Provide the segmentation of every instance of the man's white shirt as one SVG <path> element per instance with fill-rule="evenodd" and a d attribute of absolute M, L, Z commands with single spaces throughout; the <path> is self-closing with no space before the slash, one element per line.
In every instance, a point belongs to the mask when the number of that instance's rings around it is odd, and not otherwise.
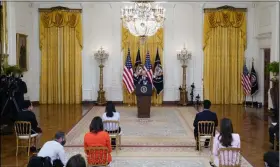
<path fill-rule="evenodd" d="M 44 144 L 37 155 L 39 157 L 50 157 L 52 162 L 55 160 L 60 159 L 64 165 L 65 166 L 66 166 L 67 160 L 66 154 L 63 146 L 58 142 L 53 140 L 54 141 L 49 141 Z"/>

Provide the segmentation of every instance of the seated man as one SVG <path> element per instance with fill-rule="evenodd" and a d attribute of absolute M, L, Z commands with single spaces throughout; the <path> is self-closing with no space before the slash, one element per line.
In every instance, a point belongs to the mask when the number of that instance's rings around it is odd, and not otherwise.
<path fill-rule="evenodd" d="M 278 124 L 279 120 L 278 119 L 276 124 L 271 126 L 269 129 L 269 140 L 271 144 L 272 142 L 272 147 L 271 147 L 273 150 L 274 146 L 274 136 L 276 135 L 278 141 L 279 139 L 279 122 Z"/>
<path fill-rule="evenodd" d="M 38 127 L 38 123 L 35 115 L 33 111 L 32 112 L 33 108 L 32 103 L 31 104 L 30 100 L 26 100 L 25 102 L 24 100 L 23 107 L 24 108 L 21 113 L 20 111 L 17 115 L 17 121 L 27 121 L 31 123 L 31 134 L 35 134 L 37 133 L 38 135 L 36 139 L 36 146 L 33 146 L 30 148 L 31 152 L 35 152 L 37 147 L 37 149 L 39 149 L 39 145 L 40 139 L 42 132 L 41 128 Z"/>
<path fill-rule="evenodd" d="M 212 112 L 209 110 L 211 106 L 211 102 L 208 100 L 204 100 L 203 105 L 204 108 L 202 112 L 197 113 L 195 119 L 193 123 L 194 129 L 194 135 L 196 140 L 197 140 L 196 145 L 196 149 L 199 150 L 199 143 L 197 139 L 198 138 L 198 122 L 201 121 L 214 121 L 215 123 L 216 128 L 218 125 L 218 121 L 216 113 Z M 209 140 L 206 140 L 204 146 L 207 147 L 208 147 L 209 143 Z M 215 131 L 214 132 L 215 134 Z"/>
<path fill-rule="evenodd" d="M 39 157 L 45 158 L 48 157 L 51 159 L 51 163 L 52 163 L 54 167 L 61 167 L 66 166 L 67 161 L 66 154 L 64 148 L 64 146 L 66 142 L 65 137 L 65 133 L 63 132 L 57 132 L 55 135 L 55 139 L 47 142 L 42 147 L 37 155 Z"/>

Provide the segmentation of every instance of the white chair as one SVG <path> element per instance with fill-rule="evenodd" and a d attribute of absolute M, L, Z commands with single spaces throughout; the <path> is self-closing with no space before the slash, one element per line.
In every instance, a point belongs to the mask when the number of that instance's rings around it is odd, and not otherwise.
<path fill-rule="evenodd" d="M 121 132 L 119 132 L 119 123 L 120 125 L 119 121 L 108 120 L 104 120 L 106 121 L 103 121 L 103 125 L 105 130 L 108 132 L 111 139 L 111 140 L 114 139 L 116 140 L 116 146 L 115 144 L 116 150 L 116 154 L 120 148 L 121 150 Z"/>
<path fill-rule="evenodd" d="M 198 138 L 197 138 L 199 146 L 199 151 L 201 151 L 201 142 L 205 142 L 206 138 L 207 139 L 211 140 L 209 142 L 210 146 L 210 150 L 212 150 L 212 147 L 213 135 L 215 131 L 215 122 L 213 121 L 199 121 L 198 124 Z"/>
<path fill-rule="evenodd" d="M 219 163 L 219 167 L 241 167 L 241 157 L 242 159 L 241 153 L 241 149 L 239 148 L 227 147 L 229 148 L 220 148 L 218 151 Z"/>

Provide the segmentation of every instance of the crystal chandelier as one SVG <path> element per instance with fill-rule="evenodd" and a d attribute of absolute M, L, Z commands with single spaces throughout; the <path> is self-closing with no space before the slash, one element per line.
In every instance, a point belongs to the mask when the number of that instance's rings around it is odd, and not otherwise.
<path fill-rule="evenodd" d="M 156 4 L 152 2 L 134 2 L 134 6 L 126 7 L 122 9 L 121 10 L 122 19 L 124 27 L 129 30 L 130 33 L 135 36 L 139 36 L 140 37 L 140 41 L 141 43 L 145 42 L 146 38 L 149 36 L 153 36 L 158 30 L 158 29 L 162 28 L 164 23 L 165 17 L 165 9 Z"/>

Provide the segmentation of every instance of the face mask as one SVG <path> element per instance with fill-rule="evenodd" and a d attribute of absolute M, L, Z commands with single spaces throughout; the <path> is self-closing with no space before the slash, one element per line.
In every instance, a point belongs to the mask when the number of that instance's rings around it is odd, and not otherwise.
<path fill-rule="evenodd" d="M 66 140 L 63 140 L 61 143 L 62 147 L 63 146 L 66 144 Z"/>

